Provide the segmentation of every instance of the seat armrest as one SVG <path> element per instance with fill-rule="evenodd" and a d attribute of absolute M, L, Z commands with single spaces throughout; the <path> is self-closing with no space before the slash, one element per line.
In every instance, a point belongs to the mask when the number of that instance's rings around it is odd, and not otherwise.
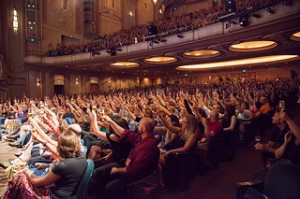
<path fill-rule="evenodd" d="M 246 192 L 243 197 L 245 199 L 268 199 L 268 197 L 261 192 L 260 192 L 257 190 L 251 187 L 247 189 Z"/>
<path fill-rule="evenodd" d="M 258 181 L 251 181 L 237 182 L 236 185 L 236 198 L 239 199 L 244 199 L 244 196 L 246 192 L 250 187 L 258 191 L 258 192 L 262 192 L 263 190 L 264 182 L 260 180 L 256 180 Z"/>

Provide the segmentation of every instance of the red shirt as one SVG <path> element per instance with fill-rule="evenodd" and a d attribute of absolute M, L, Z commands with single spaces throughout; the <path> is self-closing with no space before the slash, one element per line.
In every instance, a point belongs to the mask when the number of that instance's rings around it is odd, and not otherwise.
<path fill-rule="evenodd" d="M 211 122 L 211 118 L 207 118 L 207 123 L 209 131 L 209 132 L 213 132 L 213 136 L 212 134 L 213 137 L 219 134 L 222 130 L 222 126 L 220 121 L 219 120 L 215 122 Z"/>
<path fill-rule="evenodd" d="M 125 129 L 123 137 L 121 141 L 130 142 L 134 145 L 130 152 L 128 157 L 126 161 L 126 166 L 127 174 L 131 176 L 136 179 L 138 178 L 142 178 L 146 176 L 151 174 L 157 167 L 160 152 L 157 146 L 157 142 L 154 136 L 150 135 L 142 139 L 140 134 L 132 131 L 126 130 Z"/>

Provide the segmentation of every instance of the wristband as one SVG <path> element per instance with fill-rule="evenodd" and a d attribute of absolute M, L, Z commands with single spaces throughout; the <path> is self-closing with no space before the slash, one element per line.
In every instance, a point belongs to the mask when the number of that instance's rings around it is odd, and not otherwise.
<path fill-rule="evenodd" d="M 48 141 L 45 141 L 43 144 L 43 146 L 47 145 Z"/>
<path fill-rule="evenodd" d="M 285 147 L 288 145 L 285 143 L 281 144 Z"/>

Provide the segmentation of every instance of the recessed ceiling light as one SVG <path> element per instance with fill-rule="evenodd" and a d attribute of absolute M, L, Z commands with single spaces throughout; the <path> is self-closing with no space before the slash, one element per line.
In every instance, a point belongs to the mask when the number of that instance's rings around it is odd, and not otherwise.
<path fill-rule="evenodd" d="M 268 63 L 277 63 L 281 62 L 292 61 L 296 59 L 299 59 L 299 55 L 274 55 L 272 56 L 265 56 L 252 58 L 248 58 L 244 59 L 227 61 L 220 62 L 216 62 L 200 64 L 187 65 L 179 66 L 175 69 L 180 70 L 188 71 L 191 70 L 205 70 L 209 69 L 226 68 L 236 66 L 252 65 L 250 66 Z"/>
<path fill-rule="evenodd" d="M 194 51 L 186 52 L 184 53 L 183 56 L 189 58 L 209 58 L 219 56 L 221 53 L 219 51 L 215 50 L 192 50 Z"/>
<path fill-rule="evenodd" d="M 153 64 L 167 64 L 176 62 L 178 60 L 174 57 L 166 56 L 159 56 L 161 57 L 155 57 L 147 58 L 143 61 L 146 63 Z"/>
<path fill-rule="evenodd" d="M 109 66 L 114 68 L 125 69 L 138 67 L 140 65 L 136 62 L 114 62 L 116 63 L 111 63 Z"/>
<path fill-rule="evenodd" d="M 278 44 L 274 41 L 268 41 L 262 40 L 260 41 L 254 41 L 244 42 L 237 44 L 231 45 L 229 48 L 229 50 L 237 52 L 250 52 L 261 51 L 270 49 L 275 48 Z"/>
<path fill-rule="evenodd" d="M 290 39 L 296 41 L 300 41 L 300 32 L 298 32 L 294 33 L 293 35 L 291 35 Z"/>

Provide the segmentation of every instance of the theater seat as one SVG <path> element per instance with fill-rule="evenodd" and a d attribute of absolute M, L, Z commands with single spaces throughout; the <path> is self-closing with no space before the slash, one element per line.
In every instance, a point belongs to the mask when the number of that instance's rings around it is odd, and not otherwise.
<path fill-rule="evenodd" d="M 153 199 L 157 198 L 158 186 L 158 181 L 157 172 L 155 171 L 149 175 L 144 178 L 139 180 L 128 184 L 128 190 L 127 197 L 125 198 L 132 199 L 141 199 L 139 198 L 148 199 Z"/>
<path fill-rule="evenodd" d="M 262 198 L 279 199 L 285 198 L 292 199 L 300 199 L 300 166 L 296 165 L 288 164 L 277 164 L 272 166 L 269 172 L 265 181 L 263 191 L 259 192 L 258 190 L 251 187 L 247 189 L 247 190 L 243 198 L 246 199 L 258 199 Z"/>

